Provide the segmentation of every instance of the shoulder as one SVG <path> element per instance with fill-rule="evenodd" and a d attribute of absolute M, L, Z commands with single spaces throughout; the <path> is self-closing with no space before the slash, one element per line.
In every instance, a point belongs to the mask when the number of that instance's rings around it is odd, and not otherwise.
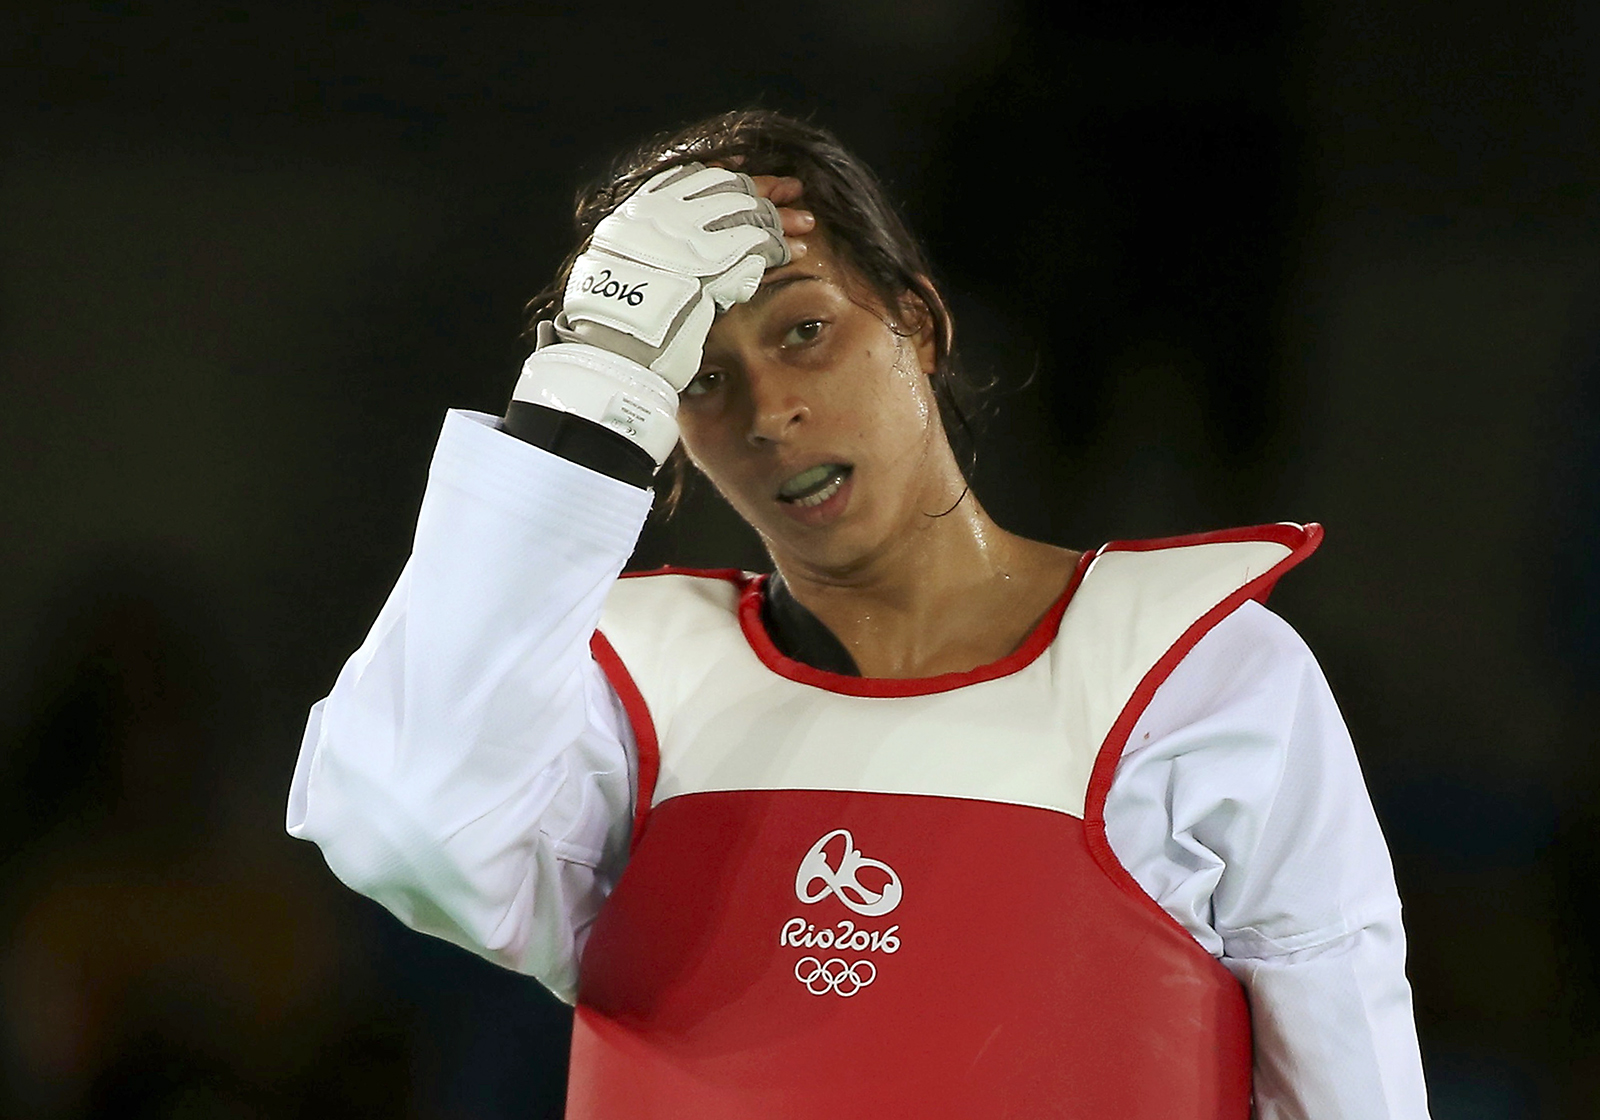
<path fill-rule="evenodd" d="M 1150 670 L 1158 680 L 1224 619 L 1248 601 L 1264 602 L 1280 578 L 1316 550 L 1322 538 L 1321 526 L 1283 523 L 1154 540 L 1113 541 L 1087 554 L 1079 564 L 1062 627 L 1086 635 L 1110 657 L 1124 652 L 1136 663 L 1151 658 Z"/>
<path fill-rule="evenodd" d="M 1094 551 L 1079 568 L 1077 588 L 1069 599 L 1057 639 L 1062 648 L 1084 650 L 1071 669 L 1105 685 L 1109 695 L 1125 697 L 1134 711 L 1186 663 L 1206 659 L 1211 648 L 1252 640 L 1244 629 L 1270 627 L 1257 611 L 1240 611 L 1246 605 L 1263 603 L 1279 579 L 1314 550 L 1321 538 L 1320 527 L 1280 524 L 1151 541 L 1117 541 Z M 1243 621 L 1243 628 L 1230 622 L 1237 613 Z"/>
<path fill-rule="evenodd" d="M 759 594 L 759 576 L 734 569 L 710 570 L 663 568 L 647 572 L 626 574 L 617 581 L 607 596 L 597 630 L 625 658 L 661 656 L 695 638 L 716 637 L 720 640 L 740 634 L 739 605 L 749 595 Z"/>
<path fill-rule="evenodd" d="M 631 615 L 643 613 L 658 617 L 679 612 L 695 614 L 728 615 L 735 612 L 740 598 L 760 578 L 754 574 L 735 569 L 694 569 L 674 567 L 622 574 L 607 596 L 603 623 L 627 622 Z"/>
<path fill-rule="evenodd" d="M 1307 721 L 1343 727 L 1337 707 L 1312 650 L 1287 621 L 1257 601 L 1245 601 L 1216 623 L 1185 653 L 1155 691 L 1125 749 L 1124 761 L 1146 753 L 1174 758 L 1197 755 L 1250 757 L 1252 767 L 1262 778 L 1280 769 L 1295 741 L 1306 740 Z M 1342 736 L 1315 735 L 1319 743 L 1346 739 Z"/>
<path fill-rule="evenodd" d="M 1188 653 L 1181 664 L 1189 674 L 1204 674 L 1212 678 L 1247 679 L 1264 675 L 1298 674 L 1317 667 L 1315 656 L 1306 642 L 1289 622 L 1259 601 L 1247 599 L 1214 624 Z"/>
<path fill-rule="evenodd" d="M 1099 595 L 1123 593 L 1140 603 L 1182 588 L 1232 585 L 1238 592 L 1227 609 L 1248 597 L 1263 602 L 1279 578 L 1318 549 L 1323 536 L 1321 525 L 1283 522 L 1174 537 L 1140 540 L 1114 540 L 1094 550 L 1080 563 L 1084 585 L 1097 587 Z"/>
<path fill-rule="evenodd" d="M 1203 728 L 1212 744 L 1250 729 L 1249 738 L 1269 737 L 1281 746 L 1294 709 L 1309 690 L 1324 700 L 1327 687 L 1313 655 L 1298 632 L 1263 604 L 1280 578 L 1316 550 L 1322 538 L 1321 526 L 1283 523 L 1151 541 L 1114 542 L 1096 551 L 1083 577 L 1083 587 L 1113 651 L 1122 635 L 1146 634 L 1151 647 L 1163 647 L 1140 690 L 1149 700 L 1136 732 L 1124 748 L 1131 754 L 1181 727 Z"/>

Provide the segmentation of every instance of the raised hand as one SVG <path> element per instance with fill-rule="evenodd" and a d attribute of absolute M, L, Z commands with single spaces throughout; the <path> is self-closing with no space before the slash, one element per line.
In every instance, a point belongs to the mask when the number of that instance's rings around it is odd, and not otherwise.
<path fill-rule="evenodd" d="M 613 429 L 641 446 L 660 464 L 675 444 L 677 393 L 697 374 L 705 339 L 717 311 L 753 296 L 765 269 L 789 262 L 792 250 L 784 235 L 807 224 L 795 211 L 780 215 L 778 202 L 798 199 L 799 181 L 774 179 L 759 186 L 748 176 L 722 168 L 688 164 L 656 174 L 597 225 L 589 246 L 575 261 L 558 317 L 526 364 L 512 399 L 573 413 Z"/>

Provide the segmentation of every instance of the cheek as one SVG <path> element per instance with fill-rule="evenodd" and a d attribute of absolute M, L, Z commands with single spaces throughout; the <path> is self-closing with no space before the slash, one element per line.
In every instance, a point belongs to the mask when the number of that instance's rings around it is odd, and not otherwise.
<path fill-rule="evenodd" d="M 710 480 L 721 490 L 719 464 L 727 458 L 721 447 L 716 426 L 706 423 L 704 418 L 690 416 L 679 410 L 680 444 L 691 467 Z"/>
<path fill-rule="evenodd" d="M 732 442 L 731 419 L 724 403 L 709 404 L 700 402 L 694 405 L 681 404 L 677 416 L 682 446 L 690 461 L 705 474 L 717 473 L 729 459 Z"/>
<path fill-rule="evenodd" d="M 741 454 L 737 438 L 730 433 L 727 426 L 700 415 L 691 416 L 680 412 L 680 428 L 681 444 L 691 466 L 705 477 L 725 500 L 748 519 L 748 511 L 754 503 L 742 500 L 739 472 L 748 457 Z"/>
<path fill-rule="evenodd" d="M 903 442 L 919 449 L 926 449 L 933 440 L 939 423 L 937 407 L 930 380 L 922 370 L 918 356 L 912 346 L 901 340 L 885 391 L 885 411 L 893 415 L 894 421 L 892 428 Z"/>
<path fill-rule="evenodd" d="M 711 448 L 703 428 L 690 419 L 680 410 L 678 418 L 679 424 L 681 446 L 690 463 L 704 474 L 706 469 L 705 463 L 708 456 L 715 459 L 715 453 Z"/>

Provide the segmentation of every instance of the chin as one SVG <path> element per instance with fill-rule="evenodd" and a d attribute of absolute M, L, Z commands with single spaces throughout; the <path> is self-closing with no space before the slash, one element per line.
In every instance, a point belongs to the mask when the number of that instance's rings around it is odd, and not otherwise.
<path fill-rule="evenodd" d="M 787 533 L 781 536 L 767 538 L 768 548 L 776 562 L 799 566 L 813 572 L 844 577 L 867 566 L 883 549 L 881 541 L 876 541 L 857 525 L 832 526 L 804 534 Z"/>

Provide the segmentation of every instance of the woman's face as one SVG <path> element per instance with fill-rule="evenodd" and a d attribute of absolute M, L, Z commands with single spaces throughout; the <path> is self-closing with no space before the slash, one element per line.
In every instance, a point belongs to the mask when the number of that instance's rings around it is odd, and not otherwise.
<path fill-rule="evenodd" d="M 787 266 L 769 271 L 755 297 L 721 314 L 709 334 L 699 375 L 681 394 L 678 418 L 687 453 L 742 517 L 762 535 L 777 562 L 802 565 L 818 574 L 849 572 L 890 551 L 931 514 L 945 511 L 960 494 L 961 480 L 943 432 L 928 373 L 934 363 L 933 330 L 901 325 L 835 255 L 824 236 L 812 233 L 804 256 Z"/>

